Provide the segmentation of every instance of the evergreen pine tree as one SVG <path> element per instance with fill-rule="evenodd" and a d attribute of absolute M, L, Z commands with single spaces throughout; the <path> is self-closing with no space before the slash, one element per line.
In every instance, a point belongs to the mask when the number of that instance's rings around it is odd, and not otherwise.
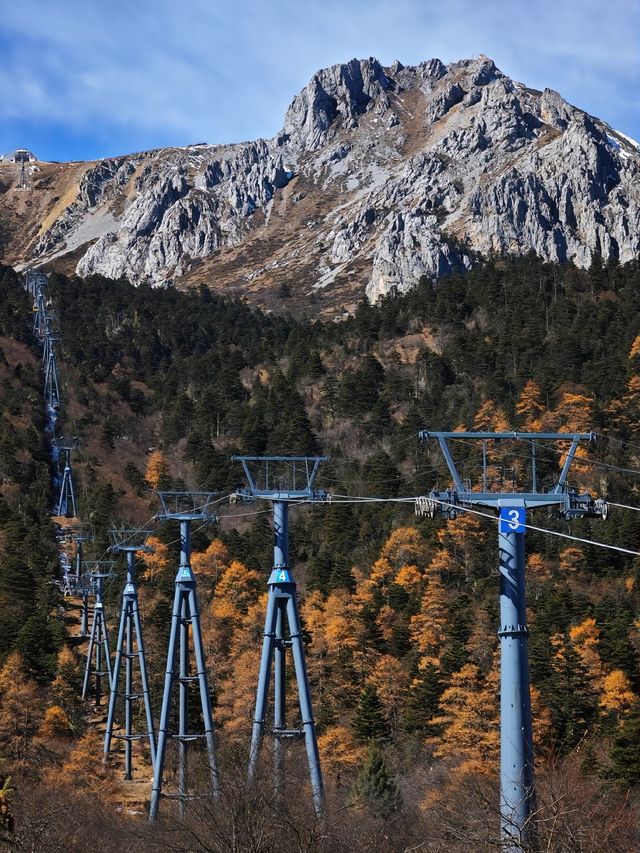
<path fill-rule="evenodd" d="M 434 663 L 428 663 L 422 672 L 418 673 L 414 679 L 404 711 L 402 724 L 404 729 L 409 733 L 428 734 L 435 735 L 435 728 L 431 723 L 432 718 L 439 712 L 439 700 L 444 689 L 442 677 L 438 668 Z"/>
<path fill-rule="evenodd" d="M 338 554 L 336 557 L 331 573 L 329 583 L 329 589 L 345 588 L 352 592 L 355 587 L 355 582 L 351 570 L 351 561 L 347 556 Z"/>
<path fill-rule="evenodd" d="M 382 707 L 375 688 L 371 685 L 366 685 L 360 693 L 353 720 L 353 728 L 357 738 L 362 742 L 371 741 L 380 742 L 388 739 L 390 732 L 390 726 L 384 715 Z"/>
<path fill-rule="evenodd" d="M 626 786 L 632 786 L 640 783 L 640 704 L 635 706 L 631 714 L 620 726 L 614 737 L 611 750 L 612 770 L 612 775 Z"/>
<path fill-rule="evenodd" d="M 382 752 L 376 743 L 370 743 L 365 762 L 356 780 L 352 793 L 354 801 L 365 803 L 375 815 L 384 819 L 388 819 L 401 808 L 402 800 L 400 790 L 390 776 Z"/>

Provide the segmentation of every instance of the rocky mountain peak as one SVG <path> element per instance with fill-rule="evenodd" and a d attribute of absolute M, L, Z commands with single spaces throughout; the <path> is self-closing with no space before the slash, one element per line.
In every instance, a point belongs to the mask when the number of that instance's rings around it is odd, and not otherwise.
<path fill-rule="evenodd" d="M 408 290 L 424 275 L 434 280 L 454 269 L 471 266 L 478 253 L 536 253 L 546 259 L 588 265 L 596 253 L 625 261 L 640 255 L 640 145 L 571 104 L 551 89 L 537 91 L 504 75 L 490 58 L 483 55 L 446 65 L 436 58 L 410 67 L 398 61 L 384 68 L 376 58 L 353 60 L 318 71 L 292 102 L 276 138 L 240 144 L 164 149 L 85 164 L 41 164 L 27 206 L 22 195 L 13 192 L 17 175 L 15 164 L 0 164 L 0 211 L 13 222 L 14 242 L 5 250 L 8 261 L 38 263 L 135 281 L 203 283 L 277 308 L 280 290 L 293 294 L 286 308 L 335 315 L 350 310 L 364 291 L 373 301 L 392 290 Z"/>
<path fill-rule="evenodd" d="M 365 112 L 374 99 L 378 99 L 392 84 L 377 59 L 370 58 L 365 60 L 353 59 L 347 63 L 334 65 L 315 74 L 307 85 L 294 99 L 285 116 L 283 131 L 286 136 L 296 141 L 307 150 L 314 150 L 322 145 L 324 134 L 337 120 L 345 127 L 354 126 L 357 118 Z"/>

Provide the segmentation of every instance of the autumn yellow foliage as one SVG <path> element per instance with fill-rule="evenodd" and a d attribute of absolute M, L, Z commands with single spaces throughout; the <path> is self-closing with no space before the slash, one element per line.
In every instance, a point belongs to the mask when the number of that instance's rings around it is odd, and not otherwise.
<path fill-rule="evenodd" d="M 44 718 L 40 726 L 39 731 L 40 736 L 53 738 L 58 737 L 64 737 L 70 735 L 73 729 L 70 719 L 64 709 L 59 706 L 55 705 L 50 707 L 45 711 Z"/>
<path fill-rule="evenodd" d="M 167 461 L 165 455 L 159 449 L 151 452 L 147 460 L 145 479 L 152 489 L 158 489 L 164 479 L 168 476 L 169 470 Z"/>
<path fill-rule="evenodd" d="M 621 669 L 614 669 L 604 677 L 603 690 L 600 700 L 600 704 L 603 709 L 608 712 L 612 712 L 621 715 L 628 711 L 634 704 L 638 698 L 633 691 L 628 677 Z"/>

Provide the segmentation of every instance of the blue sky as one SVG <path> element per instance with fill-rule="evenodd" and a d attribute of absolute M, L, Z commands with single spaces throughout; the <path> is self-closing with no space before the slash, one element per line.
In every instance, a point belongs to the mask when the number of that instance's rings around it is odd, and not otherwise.
<path fill-rule="evenodd" d="M 0 152 L 27 145 L 43 159 L 88 159 L 167 145 L 182 145 L 194 142 L 228 142 L 274 135 L 281 126 L 286 106 L 318 68 L 355 57 L 375 56 L 386 65 L 397 59 L 410 65 L 436 56 L 446 62 L 483 53 L 493 58 L 505 73 L 535 88 L 554 87 L 568 100 L 640 140 L 640 2 L 636 0 L 426 0 L 261 0 L 134 0 L 52 0 L 5 1 L 0 18 Z"/>

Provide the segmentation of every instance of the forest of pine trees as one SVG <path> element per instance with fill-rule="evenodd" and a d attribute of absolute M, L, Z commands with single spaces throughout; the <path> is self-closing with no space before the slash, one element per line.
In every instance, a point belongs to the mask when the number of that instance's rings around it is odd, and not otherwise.
<path fill-rule="evenodd" d="M 193 542 L 210 679 L 227 788 L 219 814 L 193 809 L 187 843 L 165 822 L 152 832 L 139 819 L 116 812 L 123 793 L 116 769 L 101 766 L 101 745 L 92 716 L 78 699 L 83 656 L 54 580 L 58 576 L 50 473 L 43 424 L 39 354 L 30 333 L 31 306 L 17 275 L 5 267 L 0 274 L 0 469 L 0 767 L 13 778 L 19 849 L 32 849 L 39 831 L 49 850 L 85 850 L 82 830 L 70 846 L 59 813 L 48 807 L 90 814 L 94 827 L 104 827 L 104 850 L 126 849 L 123 838 L 150 850 L 407 850 L 494 849 L 497 815 L 499 675 L 497 652 L 498 588 L 494 524 L 464 514 L 449 522 L 414 517 L 410 503 L 330 504 L 291 512 L 291 561 L 298 583 L 314 710 L 332 817 L 325 828 L 316 827 L 306 795 L 274 816 L 267 780 L 262 796 L 251 799 L 240 785 L 251 724 L 272 539 L 267 514 L 222 505 L 219 526 L 196 531 Z M 49 292 L 62 329 L 67 428 L 81 441 L 75 466 L 82 514 L 95 530 L 95 557 L 103 553 L 112 523 L 142 524 L 157 508 L 152 489 L 189 487 L 232 492 L 242 480 L 234 453 L 323 453 L 330 457 L 317 484 L 337 495 L 389 497 L 420 495 L 449 483 L 438 451 L 418 444 L 417 429 L 594 430 L 602 437 L 573 465 L 574 484 L 618 503 L 640 506 L 640 265 L 594 264 L 586 271 L 527 258 L 486 262 L 469 272 L 358 308 L 353 318 L 332 325 L 267 315 L 209 293 L 131 287 L 128 283 L 51 275 Z M 639 844 L 638 799 L 640 780 L 640 562 L 635 557 L 530 531 L 527 535 L 527 585 L 541 844 L 554 851 L 629 851 Z M 177 549 L 174 526 L 158 524 L 139 576 L 154 701 L 160 695 Z M 640 539 L 639 513 L 613 508 L 608 522 L 537 517 L 542 527 L 636 550 Z M 521 486 L 527 475 L 527 451 L 512 446 L 492 452 L 489 471 L 495 485 L 507 476 Z M 538 458 L 541 482 L 550 482 L 561 460 L 560 451 L 548 450 Z M 466 478 L 479 476 L 479 448 L 457 450 Z M 307 783 L 294 751 L 289 757 L 293 785 Z M 116 583 L 107 589 L 108 614 L 113 620 L 120 592 Z M 221 840 L 233 825 L 242 840 L 228 848 Z"/>

